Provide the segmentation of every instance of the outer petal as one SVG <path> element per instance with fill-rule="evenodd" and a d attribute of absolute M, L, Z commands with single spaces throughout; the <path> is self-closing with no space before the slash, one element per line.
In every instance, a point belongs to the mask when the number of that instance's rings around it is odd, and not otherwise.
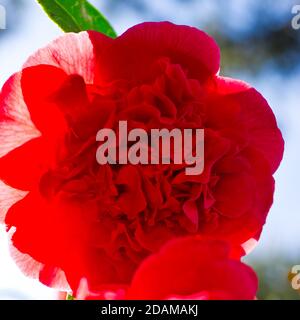
<path fill-rule="evenodd" d="M 28 88 L 34 93 L 35 98 L 40 97 L 43 92 L 45 95 L 48 89 L 48 84 L 46 80 L 50 81 L 52 77 L 46 74 L 41 74 L 43 79 L 43 89 L 40 82 L 31 82 L 28 87 L 24 82 L 24 71 L 12 76 L 6 83 L 2 89 L 0 97 L 0 157 L 30 140 L 41 135 L 35 125 L 44 119 L 43 124 L 39 123 L 39 129 L 44 129 L 46 125 L 53 129 L 58 117 L 54 120 L 53 112 L 51 113 L 53 122 L 49 117 L 49 112 L 46 112 L 41 105 L 34 104 L 36 112 L 30 114 L 27 108 L 21 86 L 21 77 L 28 98 Z M 108 42 L 113 40 L 97 32 L 91 31 L 77 34 L 67 34 L 54 41 L 46 47 L 40 50 L 28 59 L 24 66 L 26 68 L 39 65 L 37 68 L 42 68 L 40 64 L 51 66 L 60 68 L 62 74 L 77 74 L 83 77 L 86 83 L 92 83 L 94 79 L 95 57 Z M 20 158 L 20 164 L 28 159 L 28 155 L 25 160 Z M 33 124 L 32 119 L 36 121 L 39 116 L 41 118 Z M 29 169 L 28 175 L 32 174 Z M 58 80 L 56 76 L 54 80 Z M 28 71 L 25 72 L 28 76 Z"/>
<path fill-rule="evenodd" d="M 72 33 L 64 35 L 51 43 L 46 47 L 41 49 L 31 56 L 25 64 L 23 68 L 44 64 L 55 66 L 62 69 L 67 74 L 78 74 L 82 76 L 86 83 L 93 83 L 95 68 L 95 54 L 99 54 L 103 48 L 113 40 L 97 32 L 91 31 L 77 34 Z M 1 142 L 0 149 L 0 156 L 29 140 L 40 135 L 39 131 L 35 127 L 32 122 L 24 100 L 21 85 L 21 73 L 17 73 L 8 80 L 2 89 L 0 97 L 0 138 Z"/>
<path fill-rule="evenodd" d="M 30 255 L 21 252 L 10 242 L 10 253 L 15 262 L 22 272 L 27 276 L 31 278 L 38 279 L 42 283 L 58 290 L 65 291 L 69 291 L 70 288 L 66 279 L 65 273 L 61 269 L 57 268 L 50 267 L 50 268 L 39 262 L 34 260 Z"/>
<path fill-rule="evenodd" d="M 54 98 L 55 95 L 67 80 L 68 76 L 62 69 L 49 65 L 40 65 L 23 69 L 22 74 L 21 83 L 24 100 L 28 108 L 32 120 L 38 129 L 44 134 L 53 135 L 54 132 L 61 132 L 65 129 L 66 125 L 63 115 L 60 111 Z"/>
<path fill-rule="evenodd" d="M 100 81 L 107 80 L 123 79 L 140 81 L 150 74 L 145 74 L 145 72 L 158 58 L 167 57 L 174 63 L 180 64 L 188 73 L 192 77 L 204 79 L 209 75 L 216 74 L 219 69 L 220 54 L 218 46 L 212 38 L 198 29 L 186 26 L 180 26 L 167 22 L 147 22 L 132 27 L 114 41 L 110 47 L 100 56 L 98 61 L 101 67 L 98 77 Z M 110 61 L 109 65 L 106 61 Z"/>
<path fill-rule="evenodd" d="M 0 157 L 6 154 L 10 151 L 28 141 L 29 140 L 40 136 L 40 132 L 35 127 L 31 120 L 27 107 L 24 101 L 20 83 L 21 79 L 21 73 L 17 73 L 10 78 L 5 84 L 2 89 L 0 96 Z"/>
<path fill-rule="evenodd" d="M 100 33 L 93 31 L 87 31 L 89 32 L 73 33 L 68 33 L 55 40 L 46 47 L 41 49 L 31 56 L 25 64 L 23 68 L 43 64 L 55 66 L 62 69 L 68 74 L 77 74 L 83 77 L 86 83 L 93 83 L 94 79 L 95 65 L 95 54 L 99 54 L 101 50 L 113 40 Z"/>
<path fill-rule="evenodd" d="M 200 296 L 202 300 L 204 291 L 206 298 L 217 299 L 223 298 L 240 299 L 254 299 L 257 288 L 257 280 L 253 270 L 237 260 L 230 260 L 228 256 L 228 247 L 225 242 L 210 240 L 212 241 L 206 241 L 195 238 L 187 238 L 169 242 L 160 252 L 151 256 L 144 261 L 136 273 L 128 292 L 127 299 L 164 299 L 176 296 L 185 297 Z"/>
<path fill-rule="evenodd" d="M 43 284 L 63 290 L 70 290 L 63 271 L 60 268 L 52 266 L 55 264 L 45 264 L 45 261 L 39 260 L 39 255 L 46 251 L 51 252 L 47 245 L 51 244 L 52 250 L 56 250 L 59 258 L 58 244 L 63 245 L 59 239 L 50 235 L 46 228 L 42 226 L 48 222 L 49 227 L 53 221 L 49 214 L 48 208 L 36 193 L 32 192 L 26 196 L 21 200 L 11 206 L 5 218 L 5 223 L 8 225 L 10 238 L 11 238 L 10 249 L 11 254 L 16 263 L 25 275 L 34 278 L 38 278 Z"/>
<path fill-rule="evenodd" d="M 102 114 L 99 107 L 89 104 L 89 99 L 86 85 L 83 78 L 79 75 L 67 75 L 62 69 L 49 65 L 40 65 L 32 67 L 26 68 L 22 71 L 22 77 L 21 82 L 24 99 L 28 107 L 31 117 L 37 128 L 45 135 L 52 140 L 54 136 L 61 136 L 67 131 L 71 130 L 78 136 L 84 136 L 94 135 L 98 129 Z"/>
<path fill-rule="evenodd" d="M 86 277 L 91 285 L 91 290 L 96 290 L 99 284 L 118 282 L 124 281 L 124 276 L 128 282 L 129 276 L 133 274 L 132 266 L 127 257 L 120 261 L 118 265 L 122 266 L 117 270 L 116 265 L 103 249 L 96 246 L 92 243 L 93 237 L 92 233 L 97 222 L 90 216 L 96 216 L 96 208 L 91 202 L 85 202 L 81 204 L 62 200 L 50 201 L 42 197 L 37 190 L 31 192 L 20 201 L 14 204 L 8 211 L 5 222 L 12 234 L 11 240 L 13 246 L 17 249 L 15 257 L 20 268 L 49 286 L 57 285 L 64 282 L 61 270 L 65 272 L 69 285 L 75 292 L 82 277 Z M 100 238 L 103 229 L 99 222 L 98 231 Z M 22 255 L 20 260 L 20 253 L 29 255 L 32 259 Z M 128 275 L 124 275 L 127 271 Z"/>
<path fill-rule="evenodd" d="M 0 180 L 0 224 L 4 224 L 6 214 L 8 209 L 14 204 L 18 201 L 22 199 L 27 193 L 28 192 L 21 191 L 13 188 L 7 185 Z"/>
<path fill-rule="evenodd" d="M 228 78 L 217 77 L 214 83 L 214 92 L 219 96 L 218 100 L 209 111 L 216 122 L 215 124 L 221 129 L 232 126 L 245 128 L 247 131 L 249 144 L 260 152 L 270 164 L 272 174 L 276 171 L 283 157 L 284 142 L 280 131 L 278 128 L 276 120 L 271 108 L 261 94 L 247 84 L 241 81 Z"/>
<path fill-rule="evenodd" d="M 273 201 L 274 185 L 274 180 L 271 174 L 269 164 L 256 149 L 248 147 L 242 154 L 248 161 L 251 164 L 255 163 L 255 166 L 252 166 L 250 170 L 246 171 L 249 175 L 249 179 L 253 181 L 253 186 L 251 190 L 247 188 L 246 191 L 238 192 L 237 189 L 240 184 L 234 185 L 230 188 L 225 184 L 222 197 L 224 202 L 219 209 L 222 209 L 223 205 L 228 206 L 226 211 L 221 214 L 218 221 L 218 226 L 213 234 L 216 237 L 226 239 L 231 242 L 240 244 L 252 238 L 258 239 Z M 230 205 L 230 201 L 234 202 L 237 193 L 240 202 L 244 196 L 241 195 L 245 192 L 248 193 L 252 199 L 252 206 L 248 201 L 247 196 L 244 200 L 245 209 L 247 206 L 247 211 L 241 210 L 241 203 L 239 208 L 238 203 L 236 208 Z M 237 216 L 235 210 L 240 213 L 243 212 L 240 216 Z"/>
<path fill-rule="evenodd" d="M 34 139 L 27 142 L 21 146 L 13 150 L 6 155 L 0 159 L 0 179 L 9 185 L 17 189 L 22 190 L 28 191 L 32 189 L 37 185 L 45 167 L 48 161 L 47 156 L 47 150 L 45 147 L 45 142 L 41 137 Z"/>

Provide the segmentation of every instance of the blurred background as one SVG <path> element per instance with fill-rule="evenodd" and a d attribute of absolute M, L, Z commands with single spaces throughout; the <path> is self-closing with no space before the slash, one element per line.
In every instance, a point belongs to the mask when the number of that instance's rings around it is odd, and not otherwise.
<path fill-rule="evenodd" d="M 300 265 L 300 206 L 299 201 L 300 193 L 298 185 L 300 178 L 300 105 L 300 31 L 292 28 L 291 21 L 294 16 L 292 8 L 299 0 L 272 1 L 268 0 L 101 0 L 90 1 L 106 15 L 119 34 L 139 22 L 168 20 L 175 23 L 195 26 L 207 32 L 216 39 L 221 49 L 221 75 L 239 78 L 248 82 L 259 90 L 266 98 L 273 109 L 286 142 L 284 160 L 275 177 L 277 183 L 274 204 L 271 210 L 259 244 L 253 252 L 244 260 L 257 271 L 260 280 L 259 299 L 300 299 L 300 293 L 293 289 L 288 279 L 289 272 L 293 265 Z M 0 4 L 6 9 L 6 30 L 0 30 L 0 88 L 11 74 L 19 70 L 28 56 L 40 47 L 44 46 L 63 32 L 48 19 L 35 0 L 0 0 Z M 55 297 L 53 290 L 23 276 L 9 256 L 4 226 L 0 229 L 0 299 L 51 299 Z"/>

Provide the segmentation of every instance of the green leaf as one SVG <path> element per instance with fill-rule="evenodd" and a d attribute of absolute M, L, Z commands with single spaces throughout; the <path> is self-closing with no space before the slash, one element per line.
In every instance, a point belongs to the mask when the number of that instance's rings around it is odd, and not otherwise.
<path fill-rule="evenodd" d="M 75 300 L 75 297 L 71 294 L 67 293 L 66 298 L 66 300 Z"/>
<path fill-rule="evenodd" d="M 37 0 L 44 10 L 48 15 L 63 31 L 68 32 L 77 32 L 89 30 L 95 30 L 104 34 L 114 39 L 117 35 L 113 28 L 105 17 L 93 6 L 89 2 L 85 0 Z"/>

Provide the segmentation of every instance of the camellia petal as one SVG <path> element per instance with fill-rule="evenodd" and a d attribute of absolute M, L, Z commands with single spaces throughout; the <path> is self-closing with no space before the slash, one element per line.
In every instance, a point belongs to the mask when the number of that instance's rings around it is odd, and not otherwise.
<path fill-rule="evenodd" d="M 13 150 L 6 155 L 0 159 L 0 179 L 9 185 L 18 189 L 22 190 L 27 191 L 31 190 L 39 184 L 39 180 L 45 169 L 49 158 L 48 151 L 44 149 L 45 145 L 45 141 L 39 137 L 40 138 L 33 139 L 27 142 L 21 146 Z"/>
<path fill-rule="evenodd" d="M 61 69 L 68 74 L 77 74 L 83 77 L 86 83 L 94 83 L 96 57 L 112 40 L 111 38 L 107 37 L 100 33 L 93 31 L 87 31 L 89 32 L 73 33 L 68 33 L 55 40 L 46 47 L 39 50 L 28 59 L 23 68 L 45 64 L 57 67 Z"/>
<path fill-rule="evenodd" d="M 226 242 L 211 240 L 206 240 L 191 237 L 170 241 L 157 253 L 146 259 L 140 266 L 135 275 L 126 295 L 126 299 L 188 299 L 192 296 L 195 299 L 231 299 L 254 300 L 257 289 L 257 279 L 252 269 L 241 262 L 229 258 L 229 254 L 230 248 Z"/>
<path fill-rule="evenodd" d="M 223 77 L 217 77 L 215 80 L 215 89 L 217 94 L 220 94 L 220 98 L 218 101 L 218 106 L 222 106 L 221 112 L 223 113 L 221 117 L 223 125 L 229 125 L 234 120 L 238 121 L 240 126 L 241 122 L 248 132 L 250 144 L 261 152 L 265 159 L 270 162 L 272 173 L 274 173 L 278 167 L 282 159 L 284 143 L 281 133 L 277 125 L 276 119 L 272 110 L 263 96 L 248 84 L 242 81 Z M 229 117 L 224 115 L 228 112 L 228 108 L 232 109 L 234 105 L 235 109 L 236 117 L 232 117 L 230 113 L 231 118 L 230 121 L 226 121 Z"/>
<path fill-rule="evenodd" d="M 0 138 L 1 142 L 0 147 L 0 156 L 4 155 L 15 148 L 32 139 L 40 136 L 40 132 L 36 128 L 32 122 L 26 104 L 25 104 L 21 87 L 21 73 L 16 73 L 6 82 L 1 91 L 0 96 Z"/>
<path fill-rule="evenodd" d="M 169 57 L 172 63 L 182 65 L 184 69 L 187 69 L 190 77 L 195 77 L 202 80 L 209 76 L 217 73 L 219 69 L 220 58 L 220 54 L 218 46 L 212 38 L 198 29 L 186 26 L 180 26 L 167 22 L 146 22 L 133 27 L 128 30 L 114 41 L 99 57 L 99 71 L 98 80 L 105 81 L 119 79 L 130 79 L 137 81 L 149 76 L 149 69 L 145 66 L 151 66 L 160 57 Z"/>

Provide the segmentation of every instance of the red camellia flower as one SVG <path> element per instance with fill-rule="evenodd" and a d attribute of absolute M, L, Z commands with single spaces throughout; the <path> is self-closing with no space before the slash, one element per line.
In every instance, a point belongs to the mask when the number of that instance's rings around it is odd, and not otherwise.
<path fill-rule="evenodd" d="M 78 293 L 80 299 L 106 299 L 110 300 L 127 299 L 140 299 L 161 300 L 170 299 L 223 300 L 251 300 L 255 299 L 257 288 L 257 279 L 253 270 L 241 262 L 231 257 L 231 249 L 227 242 L 216 240 L 206 240 L 194 237 L 187 237 L 187 238 L 172 240 L 162 247 L 159 252 L 150 256 L 143 261 L 134 276 L 131 284 L 127 287 L 122 287 L 112 286 L 102 290 L 100 293 L 91 293 L 84 285 L 84 280 L 81 289 Z"/>
<path fill-rule="evenodd" d="M 105 283 L 129 283 L 142 260 L 173 238 L 194 234 L 216 239 L 225 239 L 232 244 L 243 244 L 253 238 L 258 238 L 272 202 L 274 186 L 273 174 L 281 161 L 283 150 L 283 141 L 274 116 L 265 99 L 254 89 L 242 82 L 218 76 L 220 52 L 214 40 L 204 33 L 194 28 L 164 22 L 160 23 L 143 23 L 132 28 L 114 40 L 94 31 L 75 34 L 66 34 L 29 58 L 21 72 L 12 76 L 2 88 L 0 100 L 0 155 L 1 201 L 0 216 L 12 235 L 13 250 L 17 262 L 26 273 L 39 277 L 40 281 L 52 286 L 65 283 L 64 273 L 72 289 L 76 290 L 82 278 L 86 278 L 91 289 L 96 291 Z M 116 128 L 119 120 L 127 120 L 129 128 L 142 128 L 148 131 L 153 128 L 205 128 L 205 171 L 199 176 L 187 176 L 182 165 L 99 165 L 96 160 L 96 151 L 99 145 L 95 138 L 100 128 Z M 142 265 L 147 270 L 147 264 L 155 264 L 162 259 L 162 267 L 174 258 L 172 246 Z M 193 294 L 195 287 L 182 291 L 180 281 L 177 290 L 169 290 L 168 278 L 158 295 L 162 297 L 168 294 Z M 142 293 L 138 283 L 145 276 L 141 270 L 135 277 L 130 297 Z M 218 287 L 198 286 L 201 292 L 213 288 L 212 294 L 218 296 Z M 204 268 L 222 254 L 216 249 Z M 180 243 L 177 251 L 185 251 Z M 227 268 L 241 268 L 236 264 Z"/>

